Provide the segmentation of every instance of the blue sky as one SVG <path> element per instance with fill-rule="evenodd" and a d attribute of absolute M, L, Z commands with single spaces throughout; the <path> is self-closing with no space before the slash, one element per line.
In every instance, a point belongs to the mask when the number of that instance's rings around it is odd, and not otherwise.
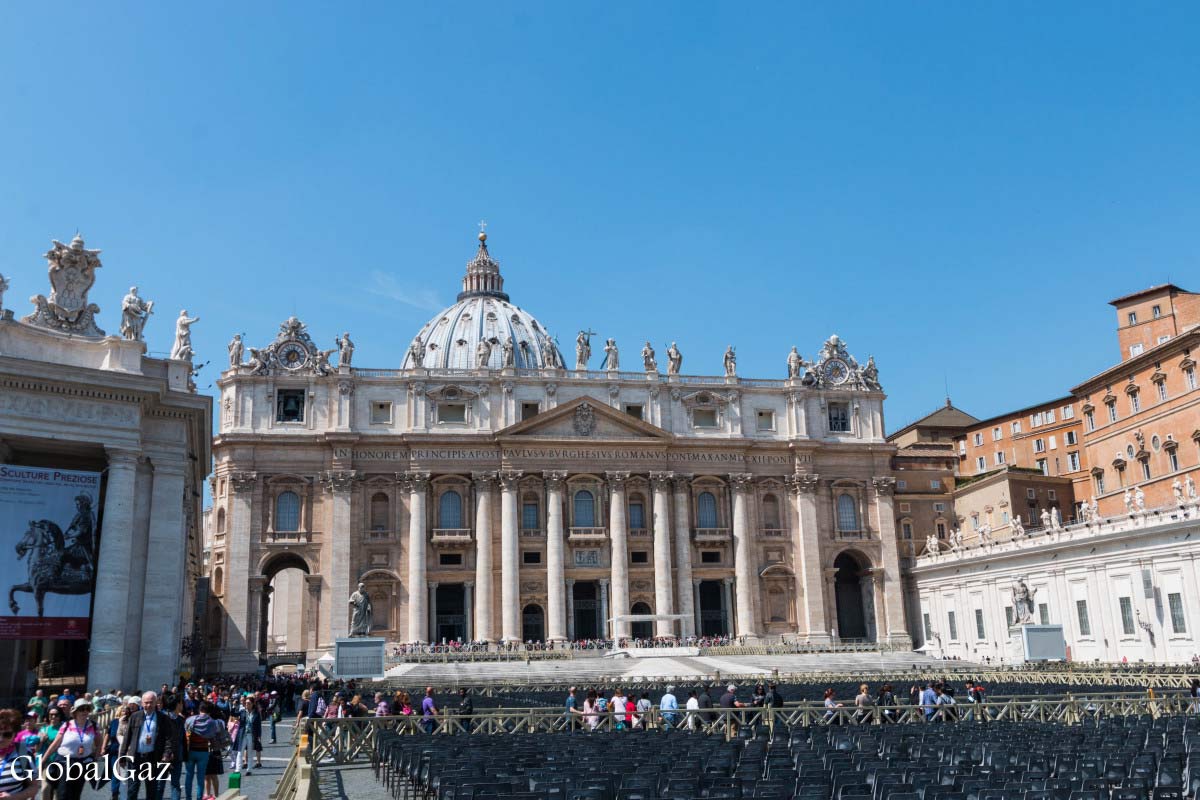
<path fill-rule="evenodd" d="M 0 6 L 0 267 L 13 283 L 5 304 L 25 313 L 27 296 L 46 290 L 43 251 L 80 230 L 105 260 L 93 297 L 105 328 L 116 331 L 120 297 L 135 282 L 160 310 L 146 329 L 151 351 L 169 350 L 172 319 L 182 306 L 201 317 L 193 335 L 208 387 L 234 331 L 265 344 L 289 314 L 300 315 L 323 348 L 348 329 L 358 344 L 355 364 L 394 368 L 415 331 L 455 294 L 482 218 L 514 301 L 533 312 L 566 345 L 583 325 L 635 352 L 643 341 L 680 343 L 687 372 L 718 373 L 725 345 L 736 344 L 742 375 L 779 378 L 790 345 L 811 356 L 830 333 L 839 333 L 861 360 L 874 353 L 889 400 L 890 430 L 941 404 L 946 380 L 955 404 L 982 417 L 1052 397 L 1117 360 L 1111 298 L 1169 279 L 1196 290 L 1200 199 L 1200 7 L 1193 3 L 630 3 L 344 4 L 290 3 L 7 3 Z"/>

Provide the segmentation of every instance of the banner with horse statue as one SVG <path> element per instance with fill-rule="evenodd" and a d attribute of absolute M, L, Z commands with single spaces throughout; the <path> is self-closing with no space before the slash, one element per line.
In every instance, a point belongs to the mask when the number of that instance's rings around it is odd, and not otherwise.
<path fill-rule="evenodd" d="M 0 616 L 0 639 L 87 639 L 90 634 L 90 610 L 96 570 L 97 524 L 101 478 L 100 473 L 0 464 L 0 546 L 8 556 L 0 555 L 0 585 L 8 587 L 8 615 Z"/>

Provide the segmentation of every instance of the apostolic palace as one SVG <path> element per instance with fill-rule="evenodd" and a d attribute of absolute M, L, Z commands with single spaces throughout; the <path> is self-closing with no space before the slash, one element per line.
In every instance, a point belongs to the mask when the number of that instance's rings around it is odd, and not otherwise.
<path fill-rule="evenodd" d="M 416 333 L 399 368 L 356 367 L 349 333 L 322 352 L 300 320 L 291 317 L 260 348 L 233 339 L 229 367 L 219 380 L 219 429 L 214 441 L 211 588 L 220 601 L 207 626 L 221 637 L 222 669 L 252 668 L 265 650 L 272 578 L 284 568 L 305 572 L 303 590 L 291 592 L 286 612 L 304 640 L 288 647 L 316 652 L 348 634 L 347 599 L 361 582 L 372 601 L 374 632 L 393 641 L 561 641 L 609 637 L 792 636 L 817 642 L 837 637 L 907 644 L 897 553 L 890 458 L 895 448 L 884 440 L 882 393 L 873 359 L 861 366 L 836 335 L 824 342 L 811 362 L 793 351 L 780 354 L 782 380 L 755 380 L 739 377 L 733 347 L 724 356 L 724 375 L 686 375 L 682 352 L 674 343 L 660 356 L 648 343 L 622 368 L 617 343 L 607 339 L 600 369 L 593 367 L 591 331 L 579 331 L 571 366 L 544 325 L 507 295 L 500 269 L 482 233 L 455 304 L 437 314 Z"/>

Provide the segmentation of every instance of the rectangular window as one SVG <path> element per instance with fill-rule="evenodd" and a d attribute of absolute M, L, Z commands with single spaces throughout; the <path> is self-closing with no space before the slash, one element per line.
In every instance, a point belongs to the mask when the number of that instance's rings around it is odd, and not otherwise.
<path fill-rule="evenodd" d="M 717 420 L 716 411 L 711 409 L 695 409 L 693 412 L 693 426 L 696 428 L 717 428 Z"/>
<path fill-rule="evenodd" d="M 986 638 L 984 622 L 984 617 L 982 609 L 975 609 L 974 611 L 977 640 L 983 640 Z"/>
<path fill-rule="evenodd" d="M 901 502 L 899 505 L 899 509 L 901 513 L 909 513 L 911 510 L 911 504 L 907 502 Z"/>
<path fill-rule="evenodd" d="M 1042 603 L 1038 605 L 1039 620 L 1042 625 L 1050 625 L 1048 610 L 1048 604 Z"/>
<path fill-rule="evenodd" d="M 944 522 L 936 522 L 936 529 L 937 537 L 940 541 L 946 538 L 946 526 Z"/>
<path fill-rule="evenodd" d="M 437 408 L 438 420 L 439 424 L 463 424 L 466 420 L 466 405 L 463 403 L 438 403 Z"/>
<path fill-rule="evenodd" d="M 537 415 L 540 409 L 538 402 L 523 402 L 521 405 L 521 419 L 522 421 L 530 419 Z"/>
<path fill-rule="evenodd" d="M 1075 431 L 1067 431 L 1065 434 L 1065 445 L 1073 445 L 1077 444 L 1077 435 Z"/>
<path fill-rule="evenodd" d="M 976 432 L 973 437 L 973 441 L 975 446 L 982 446 L 983 442 L 983 432 Z"/>
<path fill-rule="evenodd" d="M 1036 438 L 1034 444 L 1034 450 L 1038 453 L 1045 452 L 1045 440 L 1041 438 Z"/>
<path fill-rule="evenodd" d="M 439 553 L 439 566 L 461 566 L 463 562 L 463 553 Z"/>
<path fill-rule="evenodd" d="M 1048 437 L 1048 445 L 1049 449 L 1053 450 L 1057 448 L 1057 443 L 1056 436 L 1052 435 Z"/>
<path fill-rule="evenodd" d="M 1089 410 L 1090 411 L 1085 412 L 1085 427 L 1088 432 L 1094 431 L 1096 426 L 1094 416 L 1094 412 Z"/>
<path fill-rule="evenodd" d="M 1017 434 L 1021 433 L 1022 429 L 1021 422 L 1018 420 L 1012 422 L 1010 427 L 1012 434 Z"/>
<path fill-rule="evenodd" d="M 849 409 L 847 403 L 830 403 L 828 413 L 829 428 L 830 432 L 850 432 L 850 426 Z"/>
<path fill-rule="evenodd" d="M 1186 634 L 1186 627 L 1184 609 L 1182 601 L 1182 597 L 1180 593 L 1168 593 L 1168 601 L 1171 618 L 1172 629 L 1175 634 Z"/>
<path fill-rule="evenodd" d="M 1010 629 L 1014 624 L 1014 610 L 1012 606 L 1005 606 L 1005 614 L 1007 625 Z"/>
<path fill-rule="evenodd" d="M 912 522 L 904 521 L 901 525 L 903 539 L 910 540 L 913 538 L 913 531 Z"/>
<path fill-rule="evenodd" d="M 1044 419 L 1047 424 L 1054 423 L 1055 421 L 1055 412 L 1052 408 L 1044 412 Z"/>
<path fill-rule="evenodd" d="M 1131 414 L 1136 414 L 1140 412 L 1140 393 L 1135 392 L 1129 395 L 1130 399 Z"/>
<path fill-rule="evenodd" d="M 936 513 L 944 513 L 946 508 L 945 503 L 940 502 L 936 502 L 933 504 L 933 508 Z"/>
<path fill-rule="evenodd" d="M 629 529 L 643 529 L 647 526 L 645 524 L 644 505 L 640 502 L 629 503 L 628 510 Z"/>
<path fill-rule="evenodd" d="M 522 507 L 522 528 L 525 530 L 539 530 L 539 508 L 537 503 L 524 503 Z"/>
<path fill-rule="evenodd" d="M 949 637 L 951 641 L 957 641 L 958 637 L 957 632 L 956 616 L 954 611 L 948 611 L 948 625 Z"/>
<path fill-rule="evenodd" d="M 1160 345 L 1170 340 L 1170 334 L 1162 335 L 1157 337 L 1156 344 Z"/>
<path fill-rule="evenodd" d="M 1161 317 L 1161 309 L 1160 305 L 1152 305 L 1152 318 L 1157 319 Z"/>
<path fill-rule="evenodd" d="M 392 416 L 392 403 L 389 401 L 372 401 L 370 407 L 370 422 L 373 424 L 390 424 Z"/>
<path fill-rule="evenodd" d="M 1194 367 L 1189 367 L 1184 370 L 1185 382 L 1189 391 L 1197 389 L 1197 381 Z"/>
<path fill-rule="evenodd" d="M 995 454 L 995 464 L 998 466 L 1004 465 L 1006 462 L 1006 456 L 1004 451 L 997 451 Z"/>
<path fill-rule="evenodd" d="M 1049 475 L 1048 464 L 1047 459 L 1038 459 L 1036 462 L 1036 466 L 1039 471 L 1044 475 Z"/>
<path fill-rule="evenodd" d="M 1048 500 L 1052 502 L 1057 500 L 1056 491 L 1055 489 L 1048 489 L 1047 494 Z"/>
<path fill-rule="evenodd" d="M 1061 417 L 1063 420 L 1072 419 L 1074 415 L 1073 410 L 1073 406 L 1069 405 L 1061 407 Z"/>
<path fill-rule="evenodd" d="M 1117 415 L 1117 411 L 1115 402 L 1106 403 L 1108 414 L 1109 422 L 1116 422 L 1118 418 Z"/>
<path fill-rule="evenodd" d="M 1134 620 L 1134 615 L 1131 598 L 1129 597 L 1120 597 L 1119 602 L 1122 624 L 1123 634 L 1127 636 L 1133 636 L 1135 631 Z"/>
<path fill-rule="evenodd" d="M 1080 637 L 1086 637 L 1091 635 L 1087 604 L 1086 600 L 1082 599 L 1076 601 L 1076 609 Z"/>
<path fill-rule="evenodd" d="M 1168 450 L 1169 467 L 1171 472 L 1177 472 L 1180 468 L 1176 449 Z"/>
<path fill-rule="evenodd" d="M 1036 490 L 1033 488 L 1026 488 L 1026 496 L 1028 500 L 1036 500 Z"/>
<path fill-rule="evenodd" d="M 631 557 L 631 563 L 636 564 L 649 564 L 649 555 L 648 551 L 638 551 L 631 551 L 630 555 Z"/>
<path fill-rule="evenodd" d="M 1069 471 L 1078 471 L 1081 466 L 1078 452 L 1074 451 L 1068 453 L 1068 459 Z"/>
<path fill-rule="evenodd" d="M 1130 346 L 1129 350 L 1131 358 L 1141 355 L 1144 351 L 1144 346 L 1141 342 Z"/>
<path fill-rule="evenodd" d="M 775 431 L 775 413 L 771 410 L 760 410 L 756 412 L 757 431 Z"/>
<path fill-rule="evenodd" d="M 984 471 L 986 468 L 986 460 L 984 456 L 977 456 L 977 469 L 980 471 Z"/>
<path fill-rule="evenodd" d="M 940 479 L 930 479 L 930 488 L 933 490 L 941 490 L 941 483 Z"/>
<path fill-rule="evenodd" d="M 1129 312 L 1127 317 L 1129 325 L 1135 325 L 1137 322 L 1137 317 L 1136 312 Z"/>
<path fill-rule="evenodd" d="M 1002 429 L 998 426 L 993 428 L 992 434 L 993 438 L 993 441 L 998 441 L 1002 439 Z"/>
<path fill-rule="evenodd" d="M 923 613 L 922 616 L 923 622 L 924 636 L 926 640 L 930 640 L 932 637 L 931 621 L 929 613 Z"/>
<path fill-rule="evenodd" d="M 897 490 L 903 491 L 907 489 L 907 481 L 904 479 L 897 479 L 896 486 Z"/>
<path fill-rule="evenodd" d="M 522 563 L 528 565 L 536 565 L 541 563 L 541 552 L 539 551 L 527 550 L 522 552 Z"/>
<path fill-rule="evenodd" d="M 1105 494 L 1105 487 L 1104 476 L 1102 472 L 1094 474 L 1097 494 Z"/>
<path fill-rule="evenodd" d="M 276 422 L 304 422 L 305 390 L 299 389 L 297 390 L 277 390 L 276 395 Z"/>
<path fill-rule="evenodd" d="M 701 551 L 701 563 L 708 564 L 720 564 L 722 560 L 720 551 L 709 551 Z"/>
<path fill-rule="evenodd" d="M 1156 384 L 1159 401 L 1166 401 L 1168 398 L 1168 393 L 1165 379 Z"/>
<path fill-rule="evenodd" d="M 643 420 L 644 406 L 640 404 L 627 404 L 624 409 L 626 414 L 640 420 Z"/>
<path fill-rule="evenodd" d="M 1151 473 L 1151 469 L 1149 459 L 1145 459 L 1140 462 L 1143 475 L 1143 480 L 1150 480 L 1152 476 Z"/>

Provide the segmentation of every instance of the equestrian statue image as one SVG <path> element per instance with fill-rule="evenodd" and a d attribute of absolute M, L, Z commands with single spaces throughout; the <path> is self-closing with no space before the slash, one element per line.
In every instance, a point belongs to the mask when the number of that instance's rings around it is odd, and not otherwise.
<path fill-rule="evenodd" d="M 25 533 L 16 546 L 17 561 L 27 560 L 27 582 L 11 586 L 9 593 L 9 606 L 13 614 L 19 614 L 20 608 L 14 595 L 19 592 L 34 594 L 37 605 L 37 616 L 44 617 L 44 597 L 49 593 L 72 595 L 91 593 L 94 574 L 94 546 L 95 518 L 89 495 L 81 494 L 75 500 L 77 511 L 66 532 L 51 520 L 31 520 Z"/>

